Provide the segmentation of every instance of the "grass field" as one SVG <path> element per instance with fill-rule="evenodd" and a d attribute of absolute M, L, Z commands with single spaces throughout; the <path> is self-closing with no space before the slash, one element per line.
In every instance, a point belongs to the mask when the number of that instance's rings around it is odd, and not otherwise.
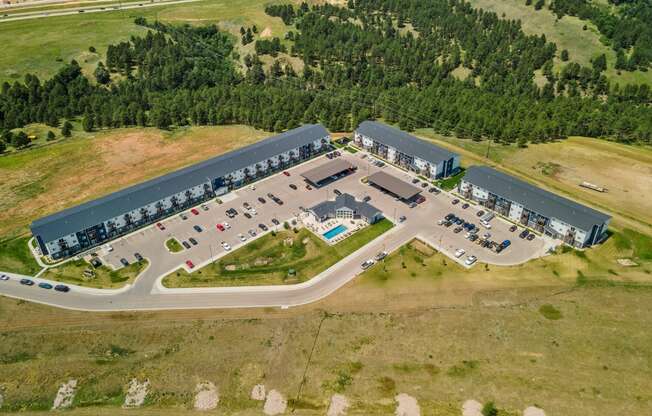
<path fill-rule="evenodd" d="M 538 35 L 545 34 L 547 40 L 557 44 L 558 55 L 561 50 L 565 49 L 569 50 L 570 60 L 590 67 L 590 60 L 603 53 L 607 56 L 608 66 L 607 76 L 612 80 L 622 84 L 633 83 L 644 83 L 652 85 L 652 71 L 644 72 L 639 71 L 631 72 L 623 71 L 620 75 L 614 70 L 615 52 L 611 48 L 600 41 L 600 34 L 596 27 L 591 23 L 572 16 L 566 16 L 559 20 L 546 6 L 538 12 L 531 6 L 526 6 L 525 1 L 517 0 L 470 0 L 471 4 L 475 7 L 494 12 L 507 19 L 520 20 L 525 33 Z M 583 25 L 587 25 L 587 31 L 583 30 Z M 562 63 L 557 59 L 556 65 L 558 66 Z"/>
<path fill-rule="evenodd" d="M 87 74 L 91 74 L 98 61 L 105 59 L 106 48 L 110 44 L 126 40 L 133 35 L 144 34 L 146 30 L 134 24 L 133 20 L 139 16 L 171 23 L 209 24 L 214 23 L 233 34 L 239 41 L 239 27 L 256 25 L 261 33 L 267 27 L 273 36 L 283 37 L 287 29 L 281 19 L 268 16 L 264 13 L 264 6 L 274 1 L 260 0 L 205 0 L 197 3 L 159 6 L 136 10 L 127 10 L 46 18 L 2 23 L 0 34 L 0 41 L 3 51 L 3 58 L 0 62 L 0 83 L 7 80 L 22 79 L 26 73 L 34 73 L 42 80 L 53 75 L 65 63 L 75 58 Z M 93 45 L 97 52 L 92 54 L 88 49 Z M 238 46 L 242 52 L 247 52 Z M 253 43 L 248 46 L 253 48 Z"/>
<path fill-rule="evenodd" d="M 429 128 L 416 131 L 420 136 L 434 141 L 462 155 L 462 164 L 466 167 L 475 164 L 488 164 L 542 186 L 550 190 L 572 198 L 606 212 L 614 217 L 613 225 L 620 228 L 632 228 L 652 235 L 652 201 L 647 194 L 652 187 L 652 147 L 624 145 L 609 141 L 578 137 L 572 137 L 555 143 L 531 144 L 526 148 L 522 148 L 492 144 L 489 149 L 489 159 L 485 158 L 489 143 L 446 137 L 435 134 Z M 608 192 L 601 193 L 578 186 L 583 180 L 608 188 Z"/>
<path fill-rule="evenodd" d="M 394 414 L 393 395 L 407 393 L 418 399 L 424 415 L 459 415 L 464 400 L 494 401 L 505 415 L 520 415 L 524 408 L 535 403 L 549 414 L 646 414 L 651 397 L 647 387 L 650 374 L 649 361 L 652 356 L 651 316 L 647 311 L 652 298 L 652 287 L 633 284 L 633 280 L 649 279 L 650 261 L 642 261 L 641 266 L 621 269 L 611 263 L 620 256 L 649 256 L 650 239 L 631 233 L 614 236 L 607 244 L 584 254 L 571 251 L 520 267 L 464 270 L 420 243 L 413 244 L 394 254 L 324 301 L 296 309 L 277 309 L 94 314 L 66 311 L 0 297 L 0 317 L 3 327 L 0 355 L 0 383 L 4 397 L 4 410 L 49 410 L 58 385 L 72 378 L 80 383 L 71 415 L 119 415 L 127 381 L 133 377 L 150 379 L 153 387 L 141 414 L 190 414 L 195 384 L 206 379 L 218 384 L 220 400 L 216 414 L 260 414 L 262 404 L 248 399 L 253 384 L 262 383 L 285 394 L 298 415 L 324 414 L 332 393 L 346 394 L 353 406 L 349 414 Z"/>
<path fill-rule="evenodd" d="M 28 247 L 28 242 L 31 236 L 22 236 L 5 239 L 0 239 L 0 271 L 10 271 L 27 275 L 32 275 L 38 272 L 41 268 L 31 254 Z"/>
<path fill-rule="evenodd" d="M 135 279 L 147 266 L 148 262 L 145 260 L 131 264 L 118 270 L 112 270 L 105 265 L 95 268 L 82 259 L 79 260 L 72 260 L 61 265 L 46 270 L 41 276 L 41 278 L 88 287 L 106 289 L 113 289 L 120 288 L 132 283 Z M 85 277 L 84 272 L 88 270 L 92 272 L 93 276 Z"/>
<path fill-rule="evenodd" d="M 163 283 L 166 287 L 196 287 L 294 284 L 308 280 L 391 228 L 394 224 L 385 219 L 360 231 L 343 241 L 333 246 L 328 245 L 307 229 L 301 229 L 296 233 L 292 230 L 278 232 L 275 236 L 271 233 L 261 237 L 227 255 L 216 262 L 189 274 L 182 269 L 172 273 L 164 278 Z"/>

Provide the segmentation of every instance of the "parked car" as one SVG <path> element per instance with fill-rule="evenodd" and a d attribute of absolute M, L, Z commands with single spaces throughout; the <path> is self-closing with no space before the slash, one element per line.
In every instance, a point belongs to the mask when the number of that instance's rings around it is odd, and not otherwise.
<path fill-rule="evenodd" d="M 186 260 L 186 262 L 185 262 L 187 266 L 191 269 L 195 268 L 194 267 L 194 263 L 190 260 Z"/>
<path fill-rule="evenodd" d="M 249 210 L 251 206 L 250 205 L 248 202 L 244 202 L 243 205 L 244 208 L 248 210 L 248 208 Z"/>
<path fill-rule="evenodd" d="M 283 200 L 279 199 L 281 198 L 276 198 L 275 201 L 278 205 L 282 205 L 284 204 Z"/>
<path fill-rule="evenodd" d="M 10 277 L 8 275 L 4 274 L 0 274 L 0 281 L 6 281 L 10 280 Z"/>
<path fill-rule="evenodd" d="M 409 208 L 414 208 L 418 205 L 415 202 L 411 202 L 408 204 Z"/>
<path fill-rule="evenodd" d="M 470 205 L 467 203 L 465 203 L 461 205 L 462 210 L 463 209 L 467 209 Z"/>
<path fill-rule="evenodd" d="M 284 175 L 289 177 L 290 176 L 291 176 L 289 172 L 287 171 L 283 171 L 283 173 Z"/>
<path fill-rule="evenodd" d="M 247 219 L 251 219 L 252 217 L 252 215 L 248 212 L 244 212 L 244 214 L 243 214 Z"/>
<path fill-rule="evenodd" d="M 274 219 L 271 219 L 271 221 L 274 225 L 278 225 L 280 224 L 279 220 L 275 219 L 277 218 L 272 218 Z"/>
<path fill-rule="evenodd" d="M 454 256 L 457 258 L 459 258 L 465 254 L 465 250 L 461 248 L 460 248 L 455 251 Z"/>
<path fill-rule="evenodd" d="M 426 182 L 422 182 L 421 185 L 422 188 L 424 188 L 428 187 L 428 183 Z"/>
<path fill-rule="evenodd" d="M 61 292 L 66 293 L 70 291 L 70 289 L 68 286 L 59 284 L 54 287 L 54 290 L 57 291 Z"/>
<path fill-rule="evenodd" d="M 250 229 L 248 232 L 250 236 L 255 237 L 256 235 L 256 233 L 254 229 Z"/>
<path fill-rule="evenodd" d="M 143 259 L 142 255 L 140 253 L 136 252 L 135 254 L 134 252 L 134 256 L 138 262 L 142 261 Z"/>
<path fill-rule="evenodd" d="M 201 233 L 203 231 L 201 227 L 198 225 L 194 225 L 193 228 L 196 232 Z"/>
<path fill-rule="evenodd" d="M 511 227 L 510 225 L 509 231 L 512 232 L 516 231 L 518 227 L 516 225 L 512 225 Z"/>
<path fill-rule="evenodd" d="M 28 286 L 33 286 L 35 282 L 29 279 L 24 278 L 20 280 L 20 284 Z"/>
<path fill-rule="evenodd" d="M 366 196 L 363 198 L 363 202 L 368 202 L 372 199 L 371 198 L 370 196 Z"/>
<path fill-rule="evenodd" d="M 439 221 L 438 219 L 437 225 L 442 225 L 446 223 L 448 221 L 444 219 L 440 219 Z"/>
<path fill-rule="evenodd" d="M 527 236 L 527 240 L 530 241 L 534 240 L 535 238 L 535 234 L 531 233 Z"/>
<path fill-rule="evenodd" d="M 483 210 L 481 210 L 477 212 L 476 215 L 478 217 L 482 217 L 485 213 L 485 211 Z"/>
<path fill-rule="evenodd" d="M 160 230 L 164 230 L 166 229 L 164 225 L 163 224 L 159 222 L 159 223 L 156 224 L 156 225 Z"/>
<path fill-rule="evenodd" d="M 266 202 L 266 200 L 262 197 L 258 197 L 258 201 L 263 204 L 267 203 Z"/>
<path fill-rule="evenodd" d="M 509 240 L 504 240 L 501 244 L 500 246 L 504 248 L 506 248 L 510 246 L 511 245 L 511 241 Z"/>
<path fill-rule="evenodd" d="M 311 185 L 307 184 L 306 184 L 305 188 L 308 190 L 312 190 L 312 189 Z"/>
<path fill-rule="evenodd" d="M 183 219 L 181 220 L 187 220 L 188 218 L 188 217 L 185 213 L 181 213 L 179 216 Z"/>
<path fill-rule="evenodd" d="M 190 249 L 191 247 L 191 245 L 186 241 L 182 241 L 182 245 L 187 249 Z"/>
<path fill-rule="evenodd" d="M 415 178 L 412 180 L 412 184 L 417 184 L 421 181 L 417 178 Z"/>
<path fill-rule="evenodd" d="M 129 263 L 126 258 L 121 258 L 120 261 L 123 266 L 128 266 L 129 264 Z"/>
<path fill-rule="evenodd" d="M 447 228 L 450 228 L 448 227 L 452 226 L 453 222 L 451 221 L 446 221 L 443 225 Z"/>
<path fill-rule="evenodd" d="M 418 204 L 420 204 L 426 201 L 426 198 L 424 196 L 420 195 L 416 198 L 415 202 Z"/>
<path fill-rule="evenodd" d="M 227 230 L 231 228 L 230 224 L 227 222 L 225 222 L 221 225 L 223 225 L 226 230 L 227 228 Z"/>
<path fill-rule="evenodd" d="M 208 211 L 209 209 L 209 208 L 206 204 L 202 204 L 201 207 L 204 211 Z"/>
<path fill-rule="evenodd" d="M 453 219 L 454 217 L 455 219 L 455 215 L 451 213 L 447 214 L 444 218 L 445 218 L 445 220 L 449 221 Z"/>
<path fill-rule="evenodd" d="M 469 238 L 470 241 L 474 242 L 479 238 L 477 234 L 472 234 Z"/>
<path fill-rule="evenodd" d="M 334 194 L 338 195 L 338 196 L 342 194 L 341 191 L 337 190 L 339 189 L 335 189 L 333 190 Z"/>
<path fill-rule="evenodd" d="M 198 243 L 197 240 L 192 237 L 191 237 L 188 239 L 191 244 L 195 246 L 199 244 Z"/>
<path fill-rule="evenodd" d="M 225 227 L 222 224 L 218 223 L 217 225 L 216 223 L 216 228 L 220 231 L 225 231 Z"/>
<path fill-rule="evenodd" d="M 458 233 L 460 233 L 463 229 L 463 227 L 459 226 L 457 227 L 452 231 L 457 234 Z"/>
<path fill-rule="evenodd" d="M 378 253 L 377 254 L 375 257 L 375 261 L 380 261 L 384 259 L 388 254 L 386 251 L 382 251 Z"/>
<path fill-rule="evenodd" d="M 191 208 L 191 213 L 195 215 L 199 215 L 199 211 L 197 209 L 193 208 L 192 210 Z"/>
<path fill-rule="evenodd" d="M 250 211 L 251 214 L 256 215 L 258 214 L 256 209 L 252 207 L 249 211 Z"/>
<path fill-rule="evenodd" d="M 38 288 L 39 287 L 43 289 L 47 289 L 48 290 L 53 288 L 53 287 L 50 283 L 44 282 L 42 282 L 38 284 Z"/>
<path fill-rule="evenodd" d="M 406 221 L 407 217 L 406 219 L 406 216 L 403 216 L 403 215 L 399 217 L 399 223 L 401 223 L 405 221 Z"/>
<path fill-rule="evenodd" d="M 227 243 L 223 241 L 222 240 L 221 244 L 225 251 L 229 251 L 231 250 L 231 246 Z"/>
<path fill-rule="evenodd" d="M 529 231 L 526 229 L 522 231 L 519 235 L 520 238 L 523 239 L 527 238 L 528 234 L 529 236 Z"/>
<path fill-rule="evenodd" d="M 465 263 L 467 266 L 470 266 L 474 264 L 477 260 L 477 257 L 473 255 L 470 256 L 466 258 Z"/>
<path fill-rule="evenodd" d="M 240 233 L 239 235 L 238 233 L 238 239 L 239 237 L 240 241 L 244 242 L 248 239 L 247 238 L 244 234 Z"/>
<path fill-rule="evenodd" d="M 369 259 L 367 260 L 361 264 L 361 268 L 364 270 L 368 269 L 369 268 L 375 264 L 375 262 L 373 259 Z"/>
<path fill-rule="evenodd" d="M 499 245 L 495 247 L 495 252 L 497 253 L 501 253 L 504 249 L 502 245 Z"/>
<path fill-rule="evenodd" d="M 464 219 L 458 217 L 454 222 L 458 225 L 461 225 L 465 223 Z"/>
<path fill-rule="evenodd" d="M 451 201 L 452 205 L 455 205 L 459 203 L 460 202 L 459 199 L 456 198 Z"/>
<path fill-rule="evenodd" d="M 264 223 L 263 225 L 262 223 L 258 225 L 260 229 L 264 232 L 268 230 L 268 228 Z"/>

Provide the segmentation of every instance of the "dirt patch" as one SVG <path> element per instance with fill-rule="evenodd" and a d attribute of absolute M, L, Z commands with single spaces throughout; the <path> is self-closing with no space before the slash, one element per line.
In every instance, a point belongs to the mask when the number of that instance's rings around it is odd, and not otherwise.
<path fill-rule="evenodd" d="M 482 416 L 482 404 L 475 400 L 470 399 L 464 402 L 462 409 L 462 416 Z"/>
<path fill-rule="evenodd" d="M 211 382 L 206 381 L 206 382 L 199 383 L 196 387 L 196 394 L 194 400 L 194 408 L 201 411 L 212 410 L 216 408 L 219 402 L 219 395 L 216 386 Z"/>
<path fill-rule="evenodd" d="M 230 264 L 225 266 L 225 270 L 230 271 L 235 271 L 237 267 L 233 264 Z"/>
<path fill-rule="evenodd" d="M 287 407 L 287 400 L 276 390 L 270 390 L 266 398 L 263 410 L 264 413 L 269 416 L 281 414 L 285 412 Z"/>
<path fill-rule="evenodd" d="M 634 267 L 638 266 L 638 264 L 630 259 L 624 258 L 620 258 L 616 260 L 619 265 L 626 267 Z"/>
<path fill-rule="evenodd" d="M 347 410 L 350 406 L 348 399 L 344 395 L 338 394 L 334 394 L 331 398 L 330 404 L 327 412 L 327 416 L 342 416 L 346 415 Z"/>
<path fill-rule="evenodd" d="M 127 392 L 123 406 L 124 408 L 135 407 L 140 407 L 144 402 L 149 390 L 150 383 L 148 379 L 141 383 L 134 377 L 129 383 Z"/>
<path fill-rule="evenodd" d="M 72 404 L 74 397 L 77 384 L 77 380 L 71 379 L 67 383 L 63 383 L 59 388 L 56 396 L 53 403 L 52 410 L 64 409 L 70 407 Z M 0 402 L 1 405 L 1 399 Z"/>
<path fill-rule="evenodd" d="M 254 265 L 257 266 L 264 266 L 270 263 L 271 261 L 271 259 L 265 258 L 258 258 L 254 261 Z"/>
<path fill-rule="evenodd" d="M 404 393 L 400 393 L 395 398 L 396 403 L 397 401 L 397 406 L 395 412 L 395 416 L 420 416 L 420 408 L 416 399 L 413 397 Z"/>
<path fill-rule="evenodd" d="M 265 386 L 261 384 L 258 384 L 253 387 L 251 394 L 251 399 L 259 401 L 261 401 L 265 400 L 266 394 Z"/>
<path fill-rule="evenodd" d="M 537 407 L 533 406 L 530 406 L 525 409 L 523 413 L 523 416 L 545 416 L 545 412 L 541 409 Z"/>
<path fill-rule="evenodd" d="M 260 37 L 263 38 L 268 38 L 272 36 L 272 32 L 271 28 L 267 27 L 261 32 Z"/>

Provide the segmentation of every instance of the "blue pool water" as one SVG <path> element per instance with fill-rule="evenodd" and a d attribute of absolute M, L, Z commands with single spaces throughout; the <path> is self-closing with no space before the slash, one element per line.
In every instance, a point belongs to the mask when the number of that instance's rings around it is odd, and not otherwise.
<path fill-rule="evenodd" d="M 323 234 L 324 237 L 329 240 L 333 239 L 333 238 L 347 230 L 347 227 L 343 225 L 338 225 L 338 226 L 331 229 Z"/>

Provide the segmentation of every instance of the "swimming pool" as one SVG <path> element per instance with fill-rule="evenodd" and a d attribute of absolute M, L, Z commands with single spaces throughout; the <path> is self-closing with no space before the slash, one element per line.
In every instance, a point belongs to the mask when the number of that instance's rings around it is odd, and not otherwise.
<path fill-rule="evenodd" d="M 333 228 L 326 232 L 322 234 L 327 240 L 331 240 L 332 239 L 338 235 L 346 231 L 347 227 L 343 225 L 337 225 L 339 226 Z"/>

